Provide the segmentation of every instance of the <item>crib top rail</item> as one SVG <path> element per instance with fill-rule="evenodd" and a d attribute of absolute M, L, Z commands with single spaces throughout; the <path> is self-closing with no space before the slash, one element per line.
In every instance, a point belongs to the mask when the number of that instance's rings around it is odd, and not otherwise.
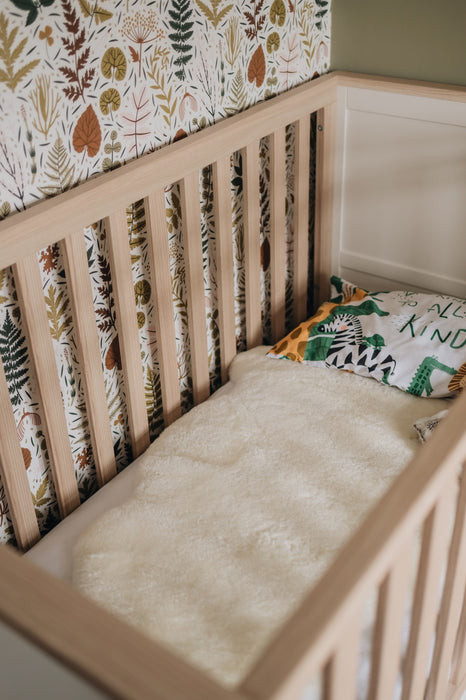
<path fill-rule="evenodd" d="M 54 243 L 70 233 L 86 226 L 170 183 L 178 181 L 187 173 L 187 163 L 192 173 L 244 147 L 247 140 L 251 142 L 264 136 L 264 116 L 266 115 L 268 134 L 335 101 L 338 87 L 356 87 L 462 102 L 466 101 L 464 87 L 372 76 L 336 71 L 304 84 L 267 102 L 258 104 L 241 113 L 224 120 L 205 130 L 190 135 L 189 144 L 178 142 L 130 163 L 123 168 L 92 179 L 67 192 L 28 208 L 27 210 L 0 222 L 0 259 L 2 268 L 12 265 L 21 258 Z"/>
<path fill-rule="evenodd" d="M 208 128 L 190 135 L 188 141 L 181 140 L 127 164 L 122 168 L 94 178 L 50 200 L 41 202 L 12 217 L 0 222 L 0 259 L 2 268 L 13 264 L 20 259 L 52 244 L 70 234 L 104 218 L 166 186 L 219 160 L 304 116 L 312 113 L 336 100 L 336 81 L 329 75 L 324 75 L 309 83 L 305 83 L 269 101 L 257 104 L 243 112 L 223 120 Z"/>

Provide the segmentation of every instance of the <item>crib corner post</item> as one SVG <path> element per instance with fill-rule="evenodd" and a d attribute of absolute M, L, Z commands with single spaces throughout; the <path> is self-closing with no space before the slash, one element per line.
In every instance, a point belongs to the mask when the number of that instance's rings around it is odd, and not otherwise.
<path fill-rule="evenodd" d="M 328 298 L 328 283 L 331 273 L 333 212 L 335 189 L 334 183 L 335 167 L 336 120 L 337 103 L 331 102 L 317 112 L 316 157 L 315 212 L 314 243 L 314 294 L 313 303 L 315 307 Z"/>

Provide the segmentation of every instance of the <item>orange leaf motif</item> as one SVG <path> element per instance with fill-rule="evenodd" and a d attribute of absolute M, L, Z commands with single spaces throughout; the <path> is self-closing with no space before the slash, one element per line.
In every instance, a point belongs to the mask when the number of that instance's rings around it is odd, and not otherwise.
<path fill-rule="evenodd" d="M 44 273 L 48 273 L 57 268 L 57 263 L 59 255 L 59 247 L 57 243 L 52 246 L 48 246 L 45 250 L 42 250 L 39 261 L 44 263 L 43 268 Z"/>
<path fill-rule="evenodd" d="M 120 370 L 122 369 L 122 366 L 118 335 L 113 340 L 110 346 L 106 355 L 105 362 L 105 367 L 109 370 L 116 368 Z"/>
<path fill-rule="evenodd" d="M 52 37 L 52 28 L 48 25 L 46 25 L 44 29 L 44 30 L 39 32 L 39 37 L 40 39 L 44 39 L 46 40 L 48 45 L 52 45 L 54 43 L 54 39 Z"/>
<path fill-rule="evenodd" d="M 32 459 L 31 453 L 29 449 L 25 448 L 21 448 L 24 463 L 26 470 L 30 467 Z"/>
<path fill-rule="evenodd" d="M 181 127 L 176 133 L 173 140 L 176 141 L 180 140 L 186 137 L 187 135 L 186 131 L 184 131 Z"/>
<path fill-rule="evenodd" d="M 254 53 L 251 58 L 248 69 L 248 79 L 250 83 L 256 82 L 256 86 L 260 87 L 264 81 L 266 68 L 264 52 L 260 44 Z"/>
<path fill-rule="evenodd" d="M 139 55 L 135 49 L 133 47 L 129 46 L 129 48 L 133 62 L 139 62 Z"/>
<path fill-rule="evenodd" d="M 79 118 L 73 134 L 73 147 L 79 154 L 86 148 L 89 157 L 93 157 L 98 153 L 101 142 L 101 131 L 98 119 L 91 105 L 90 104 Z"/>

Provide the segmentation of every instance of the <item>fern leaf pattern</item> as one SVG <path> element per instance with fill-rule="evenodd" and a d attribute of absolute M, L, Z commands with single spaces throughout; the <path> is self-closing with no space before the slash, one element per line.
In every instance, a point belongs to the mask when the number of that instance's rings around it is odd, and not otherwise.
<path fill-rule="evenodd" d="M 234 77 L 231 87 L 231 92 L 229 96 L 230 102 L 230 106 L 226 108 L 226 112 L 229 116 L 244 110 L 247 106 L 247 92 L 244 79 L 242 73 L 238 70 Z"/>
<path fill-rule="evenodd" d="M 45 297 L 47 308 L 47 314 L 50 324 L 52 337 L 59 342 L 63 334 L 71 326 L 72 318 L 68 313 L 69 299 L 63 290 L 59 291 L 51 284 L 48 293 Z"/>
<path fill-rule="evenodd" d="M 169 18 L 168 22 L 171 32 L 168 36 L 175 54 L 174 65 L 178 67 L 174 74 L 183 82 L 186 76 L 186 66 L 193 57 L 193 46 L 191 42 L 193 35 L 193 12 L 189 0 L 172 0 L 171 7 L 168 12 Z"/>
<path fill-rule="evenodd" d="M 146 373 L 146 378 L 144 386 L 145 391 L 146 407 L 149 422 L 151 437 L 154 438 L 160 433 L 163 428 L 164 424 L 162 409 L 162 399 L 160 375 L 148 365 Z"/>
<path fill-rule="evenodd" d="M 10 390 L 11 400 L 13 405 L 20 405 L 22 400 L 21 391 L 28 380 L 28 371 L 25 362 L 28 356 L 28 350 L 26 346 L 26 339 L 14 322 L 8 310 L 7 309 L 4 322 L 0 329 L 0 353 L 2 357 L 6 379 Z"/>
<path fill-rule="evenodd" d="M 90 47 L 83 48 L 85 41 L 85 29 L 81 28 L 79 18 L 75 10 L 71 4 L 70 0 L 62 0 L 62 5 L 65 23 L 64 21 L 65 28 L 71 37 L 62 37 L 62 43 L 69 58 L 72 62 L 72 67 L 67 65 L 59 67 L 59 70 L 66 79 L 68 83 L 63 89 L 64 95 L 74 103 L 80 98 L 84 98 L 84 91 L 91 85 L 95 72 L 95 67 L 88 68 L 83 72 L 85 67 L 88 62 L 90 53 Z"/>
<path fill-rule="evenodd" d="M 65 147 L 59 135 L 54 144 L 49 151 L 46 163 L 47 170 L 44 170 L 44 174 L 48 180 L 48 184 L 39 187 L 39 191 L 45 196 L 53 196 L 69 189 L 75 184 L 75 167 L 69 153 Z"/>
<path fill-rule="evenodd" d="M 329 0 L 316 0 L 317 10 L 315 14 L 316 20 L 316 27 L 319 32 L 323 31 L 324 24 L 328 21 L 329 13 Z"/>
<path fill-rule="evenodd" d="M 14 92 L 19 83 L 40 63 L 40 59 L 35 59 L 16 68 L 16 64 L 27 46 L 27 38 L 22 39 L 15 45 L 18 32 L 18 28 L 16 27 L 9 31 L 9 20 L 4 12 L 0 12 L 0 59 L 3 63 L 3 67 L 0 71 L 0 82 L 5 83 L 10 90 Z"/>
<path fill-rule="evenodd" d="M 215 29 L 226 17 L 233 8 L 233 4 L 228 4 L 221 8 L 220 5 L 221 0 L 211 0 L 210 6 L 200 0 L 196 0 L 198 7 L 205 16 L 212 24 Z"/>

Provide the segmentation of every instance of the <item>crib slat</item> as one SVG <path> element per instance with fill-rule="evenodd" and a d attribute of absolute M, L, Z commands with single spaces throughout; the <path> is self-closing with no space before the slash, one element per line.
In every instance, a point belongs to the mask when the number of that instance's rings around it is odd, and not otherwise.
<path fill-rule="evenodd" d="M 217 285 L 219 316 L 221 367 L 222 383 L 228 379 L 228 368 L 236 353 L 234 291 L 233 251 L 232 244 L 232 218 L 230 158 L 226 157 L 213 164 L 214 207 L 217 259 Z"/>
<path fill-rule="evenodd" d="M 271 214 L 270 241 L 271 257 L 270 261 L 271 271 L 271 318 L 272 342 L 277 342 L 285 334 L 285 232 L 286 226 L 285 211 L 286 189 L 286 148 L 285 127 L 270 134 L 270 204 Z"/>
<path fill-rule="evenodd" d="M 321 303 L 327 299 L 329 291 L 328 284 L 331 273 L 331 252 L 333 212 L 335 135 L 336 121 L 336 103 L 332 103 L 317 112 L 316 171 L 315 206 L 314 262 L 315 278 L 314 280 L 315 296 L 314 303 Z"/>
<path fill-rule="evenodd" d="M 437 617 L 439 588 L 443 568 L 445 547 L 449 532 L 449 524 L 456 494 L 455 483 L 451 483 L 445 490 L 441 498 L 426 520 L 424 528 L 411 620 L 410 635 L 403 670 L 403 687 L 402 700 L 416 700 L 424 696 L 426 681 L 429 655 Z"/>
<path fill-rule="evenodd" d="M 260 276 L 258 272 L 260 268 L 260 201 L 259 178 L 259 144 L 257 140 L 246 146 L 242 151 L 243 165 L 243 185 L 244 237 L 245 292 L 246 318 L 246 335 L 248 350 L 262 343 L 261 299 Z"/>
<path fill-rule="evenodd" d="M 98 483 L 100 487 L 116 475 L 116 465 L 106 395 L 98 333 L 96 323 L 84 235 L 77 233 L 66 237 L 63 242 L 63 248 L 66 276 L 70 290 L 74 328 L 74 337 L 77 342 L 91 436 L 92 447 Z"/>
<path fill-rule="evenodd" d="M 294 262 L 293 283 L 294 323 L 299 323 L 306 318 L 308 309 L 309 221 L 310 173 L 310 117 L 303 117 L 295 123 L 294 183 L 294 219 L 293 228 L 294 232 L 293 243 L 294 250 L 293 257 Z"/>
<path fill-rule="evenodd" d="M 355 700 L 357 693 L 357 675 L 359 658 L 361 634 L 361 618 L 362 612 L 360 609 L 357 615 L 353 615 L 350 621 L 342 632 L 339 645 L 326 667 L 324 678 L 325 683 L 324 688 L 324 700 Z"/>
<path fill-rule="evenodd" d="M 391 570 L 386 576 L 380 587 L 376 622 L 374 633 L 369 697 L 379 700 L 392 700 L 401 656 L 401 640 L 403 619 L 405 612 L 406 595 L 411 571 L 411 548 L 407 548 L 398 557 Z"/>
<path fill-rule="evenodd" d="M 10 400 L 9 392 L 4 370 L 3 363 L 0 358 L 0 474 L 5 493 L 17 543 L 19 548 L 24 551 L 33 545 L 39 538 L 39 531 L 21 449 L 18 438 L 16 424 Z"/>
<path fill-rule="evenodd" d="M 24 258 L 12 267 L 21 306 L 21 312 L 35 371 L 41 406 L 41 411 L 50 459 L 57 500 L 62 518 L 80 505 L 80 500 L 70 445 L 68 438 L 68 431 L 50 331 L 44 298 L 39 266 L 36 255 Z"/>
<path fill-rule="evenodd" d="M 466 676 L 466 589 L 465 591 L 459 624 L 452 661 L 452 668 L 450 682 L 455 686 L 463 680 Z"/>
<path fill-rule="evenodd" d="M 152 285 L 155 303 L 155 321 L 157 341 L 157 348 L 160 372 L 164 422 L 166 427 L 181 415 L 181 408 L 178 372 L 175 328 L 174 323 L 171 274 L 166 217 L 165 193 L 162 188 L 147 197 L 144 201 L 147 228 L 149 236 L 149 247 L 148 251 L 150 268 L 152 272 Z"/>
<path fill-rule="evenodd" d="M 197 404 L 208 398 L 210 391 L 206 325 L 205 294 L 203 271 L 199 181 L 199 175 L 196 171 L 185 177 L 181 183 L 181 198 L 183 243 L 185 255 L 186 277 L 188 312 L 188 323 L 190 338 L 194 403 Z"/>
<path fill-rule="evenodd" d="M 119 210 L 105 219 L 105 226 L 107 237 L 117 320 L 118 336 L 124 379 L 125 390 L 133 457 L 134 459 L 145 450 L 149 444 L 149 430 L 145 399 L 140 346 L 132 275 L 127 223 L 124 210 Z"/>
<path fill-rule="evenodd" d="M 429 681 L 425 700 L 443 700 L 446 696 L 446 690 L 461 608 L 464 594 L 466 578 L 466 468 L 463 468 L 454 524 L 448 559 L 447 569 L 440 610 L 437 625 L 434 653 Z"/>

